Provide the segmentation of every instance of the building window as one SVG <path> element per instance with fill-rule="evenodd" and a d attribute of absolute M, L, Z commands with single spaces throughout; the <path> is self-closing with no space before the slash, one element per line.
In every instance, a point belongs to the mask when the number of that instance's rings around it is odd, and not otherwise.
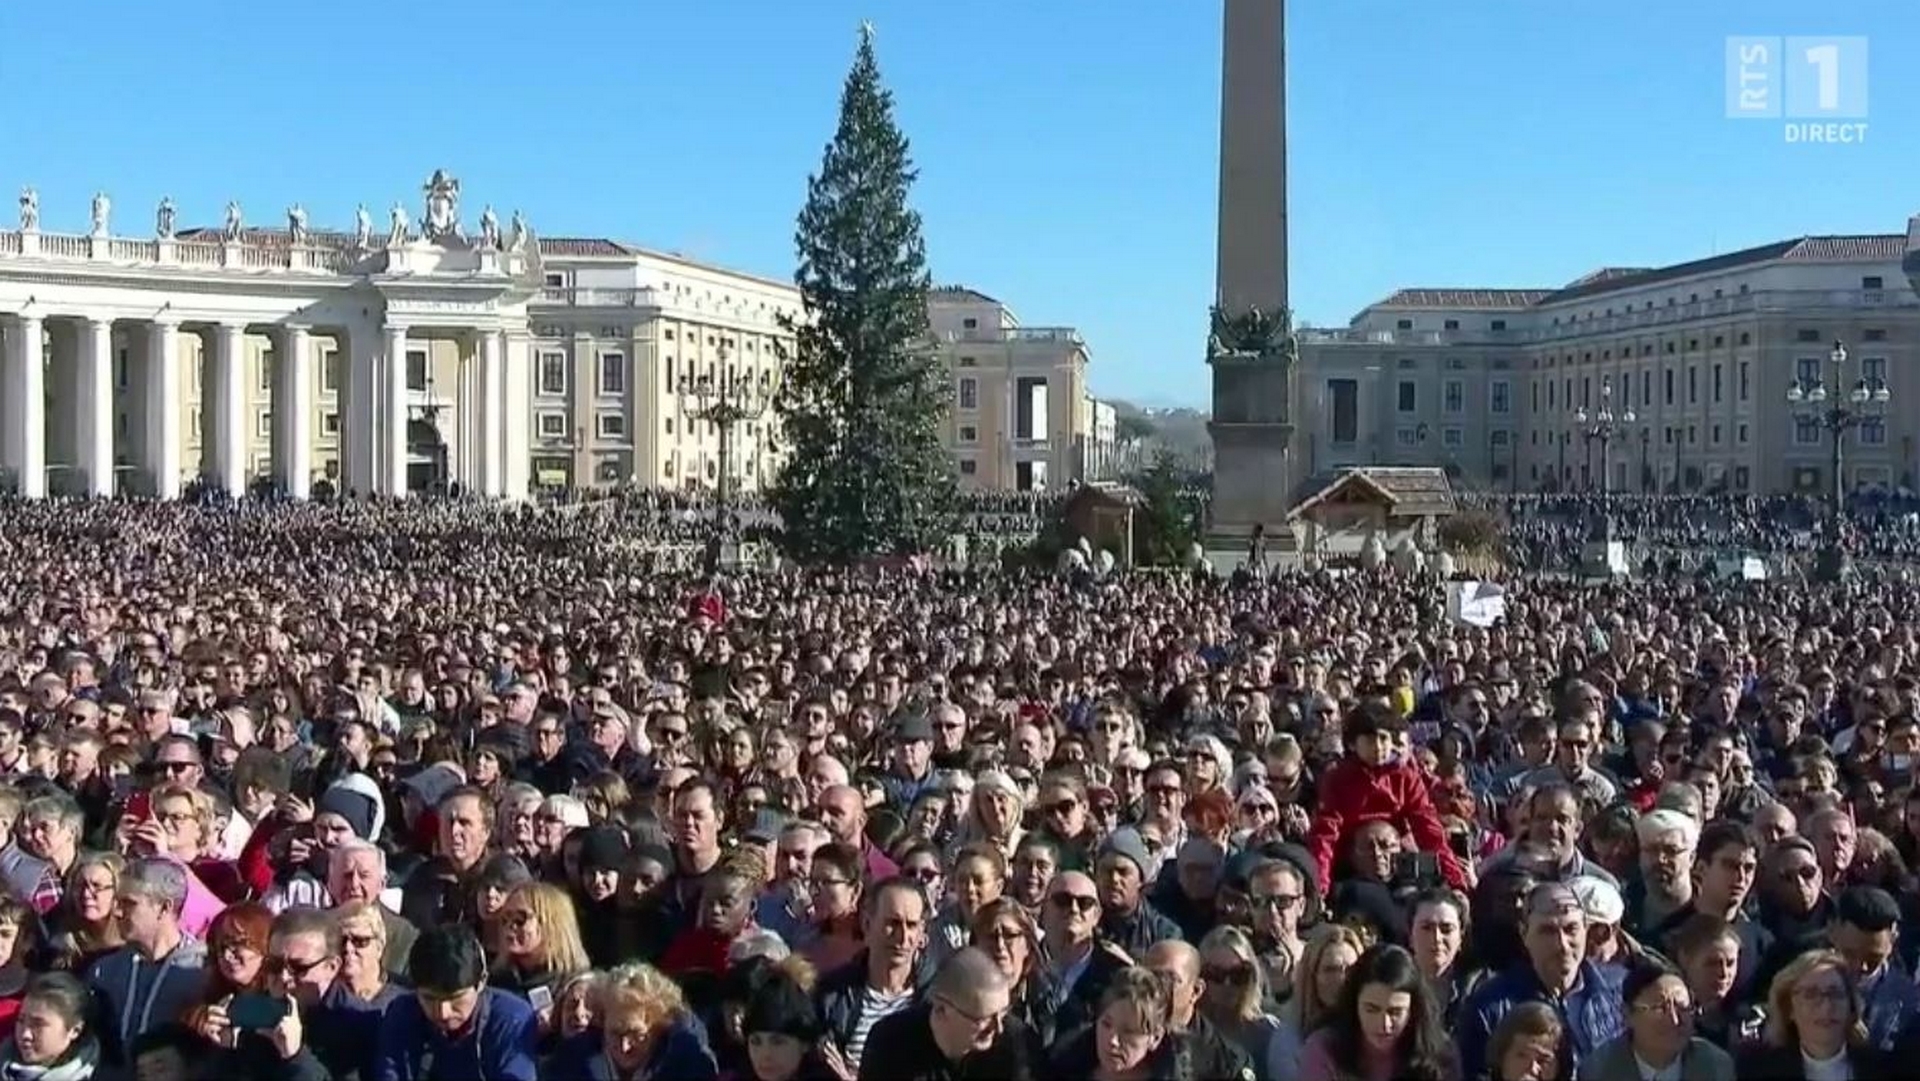
<path fill-rule="evenodd" d="M 1396 440 L 1399 446 L 1410 448 L 1418 446 L 1419 440 L 1417 428 L 1403 428 L 1396 429 Z"/>
<path fill-rule="evenodd" d="M 1736 431 L 1736 437 L 1738 445 L 1747 445 L 1750 438 L 1750 430 L 1748 424 L 1742 423 L 1737 426 Z"/>
<path fill-rule="evenodd" d="M 1884 288 L 1883 278 L 1880 276 L 1863 276 L 1861 286 L 1862 290 L 1876 291 Z"/>
<path fill-rule="evenodd" d="M 1742 402 L 1750 401 L 1750 362 L 1742 361 L 1738 365 L 1737 375 L 1738 381 L 1738 399 Z"/>
<path fill-rule="evenodd" d="M 557 397 L 567 395 L 567 356 L 561 352 L 543 352 L 539 355 L 537 369 L 537 393 L 543 396 Z"/>
<path fill-rule="evenodd" d="M 1820 358 L 1814 357 L 1801 357 L 1796 360 L 1796 378 L 1803 387 L 1810 387 L 1820 381 Z"/>
<path fill-rule="evenodd" d="M 1821 341 L 1820 331 L 1816 328 L 1803 328 L 1796 331 L 1796 340 L 1800 342 L 1811 342 L 1816 343 Z"/>
<path fill-rule="evenodd" d="M 406 354 L 406 371 L 407 389 L 411 392 L 425 392 L 428 388 L 428 352 L 424 350 L 408 350 Z"/>
<path fill-rule="evenodd" d="M 1490 321 L 1490 329 L 1493 331 L 1505 331 L 1508 327 L 1505 319 L 1494 319 Z"/>
<path fill-rule="evenodd" d="M 549 272 L 544 275 L 544 283 L 547 288 L 554 289 L 560 289 L 565 287 L 566 283 L 566 277 L 564 273 L 558 272 Z"/>
<path fill-rule="evenodd" d="M 1643 371 L 1640 378 L 1642 403 L 1642 407 L 1651 407 L 1653 395 L 1653 373 L 1649 371 Z"/>
<path fill-rule="evenodd" d="M 973 378 L 962 378 L 958 384 L 958 408 L 965 410 L 978 410 L 978 381 Z"/>
<path fill-rule="evenodd" d="M 621 412 L 603 412 L 596 415 L 596 431 L 598 438 L 605 440 L 625 440 L 627 436 L 627 417 Z"/>
<path fill-rule="evenodd" d="M 1410 381 L 1400 381 L 1397 386 L 1397 410 L 1402 413 L 1412 413 L 1417 411 L 1417 383 Z"/>
<path fill-rule="evenodd" d="M 1498 380 L 1490 383 L 1490 412 L 1502 415 L 1510 413 L 1511 409 L 1511 384 L 1505 380 Z"/>
<path fill-rule="evenodd" d="M 1462 413 L 1464 407 L 1464 384 L 1457 380 L 1450 380 L 1445 383 L 1443 390 L 1443 405 L 1445 413 L 1454 414 Z"/>
<path fill-rule="evenodd" d="M 1886 421 L 1884 417 L 1866 417 L 1861 420 L 1859 431 L 1860 443 L 1864 446 L 1885 446 L 1887 439 Z"/>
<path fill-rule="evenodd" d="M 1805 416 L 1796 416 L 1795 421 L 1794 441 L 1797 445 L 1808 446 L 1817 445 L 1821 440 L 1822 429 L 1818 419 Z"/>
<path fill-rule="evenodd" d="M 964 355 L 957 358 L 957 366 L 961 368 L 972 368 L 978 366 L 975 357 Z"/>
<path fill-rule="evenodd" d="M 554 411 L 544 411 L 537 414 L 537 429 L 538 437 L 543 440 L 562 440 L 566 439 L 568 422 L 566 413 Z"/>
<path fill-rule="evenodd" d="M 970 425 L 964 425 L 959 427 L 958 434 L 959 441 L 963 443 L 976 443 L 978 440 L 978 430 L 976 426 Z"/>
<path fill-rule="evenodd" d="M 270 348 L 263 351 L 258 358 L 258 389 L 262 394 L 271 393 L 272 387 L 272 373 L 276 363 L 274 350 Z"/>
<path fill-rule="evenodd" d="M 341 430 L 341 414 L 337 411 L 327 411 L 322 413 L 321 422 L 321 435 L 326 438 L 338 438 Z"/>
<path fill-rule="evenodd" d="M 1445 319 L 1443 326 L 1445 330 L 1453 331 L 1460 329 L 1460 323 L 1458 319 Z"/>
<path fill-rule="evenodd" d="M 1499 448 L 1508 446 L 1511 441 L 1511 432 L 1504 429 L 1498 429 L 1490 432 L 1490 442 L 1493 447 Z"/>
<path fill-rule="evenodd" d="M 1690 366 L 1688 370 L 1688 405 L 1696 405 L 1699 399 L 1698 374 L 1698 367 Z"/>
<path fill-rule="evenodd" d="M 270 408 L 256 411 L 255 440 L 270 440 L 272 436 L 272 416 Z"/>
<path fill-rule="evenodd" d="M 971 458 L 965 458 L 960 460 L 959 465 L 959 471 L 961 475 L 970 477 L 976 475 L 977 471 L 977 461 Z"/>
<path fill-rule="evenodd" d="M 598 393 L 603 397 L 621 397 L 625 395 L 627 386 L 627 358 L 624 352 L 603 352 L 598 357 Z"/>
<path fill-rule="evenodd" d="M 1358 417 L 1358 385 L 1355 379 L 1330 379 L 1326 385 L 1331 408 L 1331 441 L 1336 445 L 1352 445 L 1357 441 Z"/>
<path fill-rule="evenodd" d="M 1861 362 L 1861 376 L 1870 389 L 1878 389 L 1886 385 L 1886 357 L 1864 357 Z"/>
<path fill-rule="evenodd" d="M 1716 363 L 1712 367 L 1712 399 L 1714 404 L 1720 404 L 1724 399 L 1724 373 L 1722 364 Z"/>
<path fill-rule="evenodd" d="M 330 347 L 322 350 L 321 357 L 321 383 L 320 388 L 323 393 L 338 393 L 343 384 L 342 355 L 338 349 Z"/>
<path fill-rule="evenodd" d="M 1418 361 L 1413 358 L 1407 357 L 1402 357 L 1397 360 L 1397 368 L 1404 371 L 1417 369 L 1418 365 Z"/>
<path fill-rule="evenodd" d="M 1863 335 L 1863 341 L 1872 342 L 1881 342 L 1886 340 L 1886 330 L 1883 328 L 1869 328 L 1864 330 Z"/>
<path fill-rule="evenodd" d="M 1461 428 L 1449 427 L 1442 430 L 1442 444 L 1448 448 L 1460 448 L 1463 444 L 1463 433 Z"/>
<path fill-rule="evenodd" d="M 1664 371 L 1664 404 L 1671 407 L 1675 401 L 1676 371 L 1670 368 Z"/>
<path fill-rule="evenodd" d="M 1396 323 L 1396 329 L 1403 330 L 1410 330 L 1414 328 L 1413 320 L 1409 319 L 1399 319 Z"/>
<path fill-rule="evenodd" d="M 671 435 L 675 434 L 675 421 L 673 417 L 669 416 L 664 418 L 664 434 Z"/>

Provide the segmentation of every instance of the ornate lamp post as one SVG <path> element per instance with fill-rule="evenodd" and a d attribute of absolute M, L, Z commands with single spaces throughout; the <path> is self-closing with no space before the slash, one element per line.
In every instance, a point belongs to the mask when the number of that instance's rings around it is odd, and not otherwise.
<path fill-rule="evenodd" d="M 1883 380 L 1856 379 L 1849 391 L 1845 384 L 1845 365 L 1849 355 L 1843 342 L 1836 339 L 1829 356 L 1830 368 L 1827 376 L 1808 379 L 1796 376 L 1788 388 L 1787 401 L 1797 420 L 1817 423 L 1830 437 L 1830 478 L 1827 532 L 1817 559 L 1817 573 L 1824 581 L 1843 581 L 1852 568 L 1843 543 L 1844 505 L 1844 449 L 1846 432 L 1868 420 L 1883 416 L 1891 400 L 1890 390 Z"/>
<path fill-rule="evenodd" d="M 712 376 L 685 374 L 676 389 L 684 416 L 692 420 L 710 422 L 717 428 L 719 443 L 715 517 L 706 555 L 707 574 L 738 564 L 738 547 L 732 505 L 731 455 L 734 430 L 740 423 L 759 421 L 771 407 L 778 391 L 778 369 L 762 369 L 757 376 L 750 371 L 737 371 L 727 363 L 730 353 L 725 347 L 719 348 Z"/>
<path fill-rule="evenodd" d="M 1600 566 L 1611 568 L 1617 563 L 1613 558 L 1614 535 L 1610 451 L 1613 440 L 1628 436 L 1628 430 L 1638 419 L 1630 405 L 1616 414 L 1612 406 L 1612 388 L 1610 383 L 1602 383 L 1599 408 L 1591 413 L 1584 405 L 1574 411 L 1574 421 L 1591 454 L 1592 445 L 1598 443 L 1600 462 L 1600 509 L 1591 527 L 1589 546 L 1600 550 L 1589 552 L 1589 567 L 1598 562 Z"/>

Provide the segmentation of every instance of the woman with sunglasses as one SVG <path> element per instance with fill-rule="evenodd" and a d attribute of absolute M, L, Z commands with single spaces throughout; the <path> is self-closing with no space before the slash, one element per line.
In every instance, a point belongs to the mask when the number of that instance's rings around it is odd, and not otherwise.
<path fill-rule="evenodd" d="M 210 967 L 199 1004 L 189 1009 L 182 1020 L 212 1046 L 222 1048 L 234 1047 L 235 1031 L 226 1011 L 236 995 L 264 990 L 266 982 L 265 962 L 273 914 L 263 905 L 251 902 L 230 907 L 213 920 L 205 946 Z"/>
<path fill-rule="evenodd" d="M 341 951 L 338 973 L 318 1004 L 329 1027 L 339 1026 L 332 1039 L 336 1046 L 363 1049 L 368 1063 L 363 1076 L 371 1076 L 373 1050 L 378 1045 L 381 1022 L 388 1008 L 406 992 L 391 981 L 383 959 L 388 942 L 386 925 L 375 903 L 350 902 L 339 907 L 335 914 L 340 933 Z"/>
<path fill-rule="evenodd" d="M 1218 926 L 1198 943 L 1203 989 L 1197 1009 L 1219 1035 L 1235 1044 L 1251 1063 L 1267 1064 L 1280 1028 L 1278 1019 L 1264 1009 L 1269 992 L 1251 940 L 1238 927 Z"/>

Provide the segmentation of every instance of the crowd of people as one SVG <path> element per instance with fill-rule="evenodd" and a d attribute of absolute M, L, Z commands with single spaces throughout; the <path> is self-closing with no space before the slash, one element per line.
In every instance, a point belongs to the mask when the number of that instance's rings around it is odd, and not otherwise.
<path fill-rule="evenodd" d="M 904 567 L 700 577 L 657 573 L 624 546 L 624 503 L 519 509 L 454 501 L 392 505 L 0 503 L 0 1079 L 828 1079 L 1016 1078 L 1508 1081 L 1893 1077 L 1920 1052 L 1916 863 L 1920 858 L 1920 585 L 1872 574 L 1845 585 L 1652 579 L 1591 586 L 1561 577 L 1515 575 L 1499 625 L 1452 623 L 1438 582 L 1381 570 L 1248 577 L 1143 573 L 1021 577 Z"/>
<path fill-rule="evenodd" d="M 1601 516 L 1611 516 L 1619 535 L 1646 553 L 1668 558 L 1687 555 L 1747 553 L 1787 561 L 1808 559 L 1825 540 L 1832 519 L 1825 499 L 1801 495 L 1614 495 L 1606 498 L 1596 491 L 1550 495 L 1507 496 L 1472 492 L 1462 502 L 1499 512 L 1507 526 L 1509 551 L 1525 565 L 1537 568 L 1562 567 L 1577 559 L 1579 547 Z M 1906 493 L 1861 492 L 1846 500 L 1841 526 L 1843 543 L 1856 559 L 1874 561 L 1912 562 L 1920 559 L 1920 500 Z"/>

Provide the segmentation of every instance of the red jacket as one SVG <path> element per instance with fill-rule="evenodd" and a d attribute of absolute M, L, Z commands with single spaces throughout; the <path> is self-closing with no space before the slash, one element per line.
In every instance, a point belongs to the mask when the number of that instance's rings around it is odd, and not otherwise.
<path fill-rule="evenodd" d="M 1427 779 L 1411 762 L 1372 767 L 1350 753 L 1324 773 L 1317 785 L 1318 805 L 1306 844 L 1316 862 L 1322 891 L 1330 891 L 1336 853 L 1345 848 L 1359 824 L 1382 819 L 1412 837 L 1420 851 L 1434 854 L 1445 880 L 1456 889 L 1467 890 L 1465 872 L 1451 848 L 1431 798 Z"/>

